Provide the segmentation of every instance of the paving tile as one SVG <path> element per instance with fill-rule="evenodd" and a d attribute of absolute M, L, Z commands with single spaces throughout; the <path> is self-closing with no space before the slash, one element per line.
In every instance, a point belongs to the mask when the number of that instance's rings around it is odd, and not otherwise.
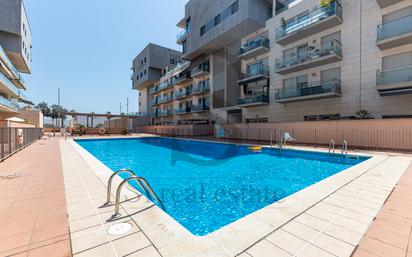
<path fill-rule="evenodd" d="M 117 257 L 119 256 L 115 254 L 113 249 L 111 245 L 108 243 L 105 244 L 88 250 L 72 255 L 75 257 Z"/>
<path fill-rule="evenodd" d="M 273 244 L 293 255 L 297 254 L 303 247 L 307 242 L 281 229 L 276 231 L 267 237 L 266 240 L 267 240 Z"/>
<path fill-rule="evenodd" d="M 122 256 L 127 255 L 133 253 L 150 245 L 152 244 L 150 242 L 142 232 L 138 232 L 133 234 L 132 234 L 113 241 L 113 244 L 115 248 L 118 255 Z"/>
<path fill-rule="evenodd" d="M 96 226 L 98 227 L 94 227 L 76 232 L 72 233 L 71 236 L 73 252 L 73 254 L 77 254 L 78 253 L 104 244 L 108 242 L 109 240 L 105 230 L 104 230 L 102 226 Z"/>
<path fill-rule="evenodd" d="M 308 244 L 310 245 L 306 245 L 304 249 L 296 256 L 300 257 L 336 257 L 336 255 L 334 255 L 323 250 L 315 246 Z"/>
<path fill-rule="evenodd" d="M 373 254 L 375 254 L 375 256 L 384 257 L 405 257 L 406 253 L 407 252 L 403 250 L 393 246 L 386 244 L 381 241 L 367 237 L 365 237 L 362 241 L 362 242 L 358 249 L 362 249 Z"/>
<path fill-rule="evenodd" d="M 265 240 L 262 240 L 255 245 L 247 251 L 248 254 L 254 257 L 266 257 L 270 256 L 283 257 L 289 257 L 293 256 L 280 248 Z"/>
<path fill-rule="evenodd" d="M 27 253 L 27 257 L 43 257 L 47 256 L 64 257 L 69 257 L 71 256 L 70 245 L 70 239 L 65 239 L 67 240 L 57 242 L 52 244 L 49 244 L 45 246 L 33 249 L 30 249 Z"/>
<path fill-rule="evenodd" d="M 318 234 L 314 240 L 310 243 L 328 252 L 340 257 L 345 257 L 350 256 L 354 248 L 353 246 L 343 241 L 338 239 L 322 233 L 323 234 Z"/>
<path fill-rule="evenodd" d="M 149 246 L 149 247 L 143 249 L 129 255 L 126 257 L 161 257 L 161 256 L 158 252 L 153 246 Z"/>

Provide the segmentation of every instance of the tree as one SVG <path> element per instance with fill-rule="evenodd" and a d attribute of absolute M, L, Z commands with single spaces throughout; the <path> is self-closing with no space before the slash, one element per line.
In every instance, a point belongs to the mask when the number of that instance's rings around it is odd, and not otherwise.
<path fill-rule="evenodd" d="M 51 113 L 51 110 L 46 102 L 42 101 L 44 102 L 39 103 L 36 107 L 41 110 L 41 111 L 45 118 L 46 117 L 50 117 Z"/>
<path fill-rule="evenodd" d="M 52 118 L 54 124 L 54 120 L 56 120 L 56 125 L 58 128 L 58 124 L 57 123 L 59 118 L 61 118 L 63 124 L 63 121 L 67 119 L 66 115 L 63 114 L 68 112 L 67 109 L 64 108 L 55 104 L 51 106 L 51 113 L 50 117 Z"/>

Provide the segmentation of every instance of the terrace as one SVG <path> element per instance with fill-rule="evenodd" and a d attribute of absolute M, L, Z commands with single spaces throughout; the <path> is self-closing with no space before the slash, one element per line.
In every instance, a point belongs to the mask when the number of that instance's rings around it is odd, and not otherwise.
<path fill-rule="evenodd" d="M 377 30 L 377 46 L 382 50 L 384 50 L 412 43 L 412 15 L 406 15 L 406 16 L 378 25 Z"/>
<path fill-rule="evenodd" d="M 412 94 L 412 69 L 411 65 L 406 67 L 403 67 L 391 70 L 381 71 L 377 71 L 376 77 L 377 75 L 376 83 L 377 89 L 381 96 L 388 96 L 397 95 Z"/>
<path fill-rule="evenodd" d="M 300 87 L 303 85 L 297 85 L 297 88 L 295 90 L 291 90 L 279 89 L 275 96 L 276 102 L 280 103 L 284 103 L 304 101 L 335 97 L 341 97 L 341 81 L 338 79 L 334 79 L 330 81 L 314 82 L 308 83 L 304 87 Z"/>
<path fill-rule="evenodd" d="M 283 25 L 276 29 L 276 43 L 277 43 L 283 46 L 287 45 L 312 35 L 336 26 L 343 22 L 342 15 L 342 7 L 337 0 L 329 5 L 322 7 L 318 7 L 313 10 L 308 12 L 308 14 L 300 17 L 296 17 L 288 21 Z"/>
<path fill-rule="evenodd" d="M 269 103 L 269 95 L 260 93 L 261 94 L 254 94 L 246 95 L 243 97 L 239 98 L 238 106 L 241 107 L 252 107 L 257 106 L 268 105 Z"/>
<path fill-rule="evenodd" d="M 270 51 L 270 41 L 267 37 L 263 36 L 254 39 L 244 44 L 239 50 L 238 54 L 238 58 L 244 59 L 248 59 L 261 55 Z"/>
<path fill-rule="evenodd" d="M 340 42 L 336 40 L 331 41 L 323 43 L 318 45 L 312 46 L 304 52 L 295 53 L 280 59 L 276 59 L 276 72 L 283 75 L 312 68 L 340 61 L 342 60 L 342 47 Z"/>
<path fill-rule="evenodd" d="M 258 64 L 251 65 L 247 67 L 247 72 L 245 73 L 241 73 L 238 82 L 240 84 L 246 84 L 257 81 L 265 79 L 269 79 L 270 75 L 270 73 L 269 75 L 270 70 L 269 66 L 262 63 L 258 63 Z"/>

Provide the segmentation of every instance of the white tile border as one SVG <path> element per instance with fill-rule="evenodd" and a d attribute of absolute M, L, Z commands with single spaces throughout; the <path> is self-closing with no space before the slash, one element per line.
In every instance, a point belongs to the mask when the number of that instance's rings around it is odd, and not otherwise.
<path fill-rule="evenodd" d="M 332 176 L 285 198 L 283 201 L 274 203 L 242 218 L 212 233 L 202 237 L 195 236 L 156 206 L 143 210 L 153 205 L 143 197 L 143 201 L 121 204 L 127 213 L 133 218 L 150 239 L 163 256 L 234 256 L 241 253 L 302 213 L 346 185 L 352 182 L 362 175 L 388 160 L 389 156 L 381 154 L 368 154 L 371 158 L 359 164 Z M 113 171 L 111 170 L 73 140 L 66 141 L 76 150 L 87 164 L 95 173 L 104 185 Z M 117 176 L 113 181 L 112 194 L 122 179 Z M 126 191 L 121 197 L 133 197 L 135 193 Z M 350 155 L 361 155 L 363 154 L 351 152 Z M 308 150 L 301 146 L 298 150 Z"/>

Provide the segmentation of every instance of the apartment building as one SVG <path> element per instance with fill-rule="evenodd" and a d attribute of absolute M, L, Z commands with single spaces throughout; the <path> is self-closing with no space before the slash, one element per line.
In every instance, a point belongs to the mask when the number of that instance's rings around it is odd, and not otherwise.
<path fill-rule="evenodd" d="M 8 118 L 20 115 L 20 110 L 24 109 L 28 105 L 33 105 L 27 99 L 24 93 L 27 87 L 26 83 L 20 73 L 25 73 L 29 74 L 31 71 L 30 67 L 31 59 L 31 32 L 24 4 L 22 0 L 10 0 L 8 1 L 0 1 L 0 120 L 4 120 Z"/>
<path fill-rule="evenodd" d="M 177 43 L 182 45 L 183 58 L 187 60 L 174 70 L 166 74 L 152 89 L 152 96 L 151 101 L 153 108 L 154 124 L 212 122 L 224 123 L 229 122 L 240 122 L 242 118 L 239 114 L 238 99 L 240 95 L 238 80 L 241 73 L 241 60 L 237 54 L 241 45 L 241 38 L 265 27 L 267 20 L 271 18 L 273 1 L 264 0 L 234 0 L 214 1 L 192 0 L 185 5 L 185 16 L 177 24 L 182 30 L 177 37 Z"/>
<path fill-rule="evenodd" d="M 151 97 L 149 91 L 152 86 L 157 82 L 158 82 L 166 70 L 173 69 L 177 64 L 181 62 L 181 52 L 154 44 L 150 43 L 134 58 L 133 62 L 131 79 L 132 81 L 132 88 L 138 91 L 138 96 L 139 112 L 144 115 L 149 115 L 152 111 L 151 105 L 149 105 Z"/>
<path fill-rule="evenodd" d="M 273 19 L 267 22 L 266 29 L 270 39 L 270 51 L 268 55 L 269 67 L 264 66 L 266 55 L 254 58 L 263 60 L 261 68 L 256 68 L 255 63 L 243 65 L 244 73 L 266 73 L 268 69 L 270 83 L 268 87 L 253 89 L 243 87 L 242 94 L 245 94 L 245 101 L 241 100 L 243 122 L 264 121 L 275 122 L 353 118 L 359 110 L 367 110 L 376 118 L 412 117 L 412 109 L 410 105 L 412 97 L 412 0 L 344 0 L 328 1 L 310 0 L 282 1 L 278 0 L 275 4 Z M 253 43 L 256 48 L 263 49 L 259 44 Z M 248 38 L 243 39 L 248 44 Z"/>
<path fill-rule="evenodd" d="M 265 1 L 231 0 L 217 2 L 192 0 L 186 4 L 184 17 L 177 24 L 182 30 L 177 37 L 177 43 L 182 46 L 184 62 L 161 78 L 151 89 L 149 99 L 154 124 L 187 123 L 210 121 L 219 123 L 280 122 L 358 118 L 359 111 L 365 110 L 376 118 L 412 117 L 411 99 L 412 95 L 412 0 L 287 0 Z"/>

